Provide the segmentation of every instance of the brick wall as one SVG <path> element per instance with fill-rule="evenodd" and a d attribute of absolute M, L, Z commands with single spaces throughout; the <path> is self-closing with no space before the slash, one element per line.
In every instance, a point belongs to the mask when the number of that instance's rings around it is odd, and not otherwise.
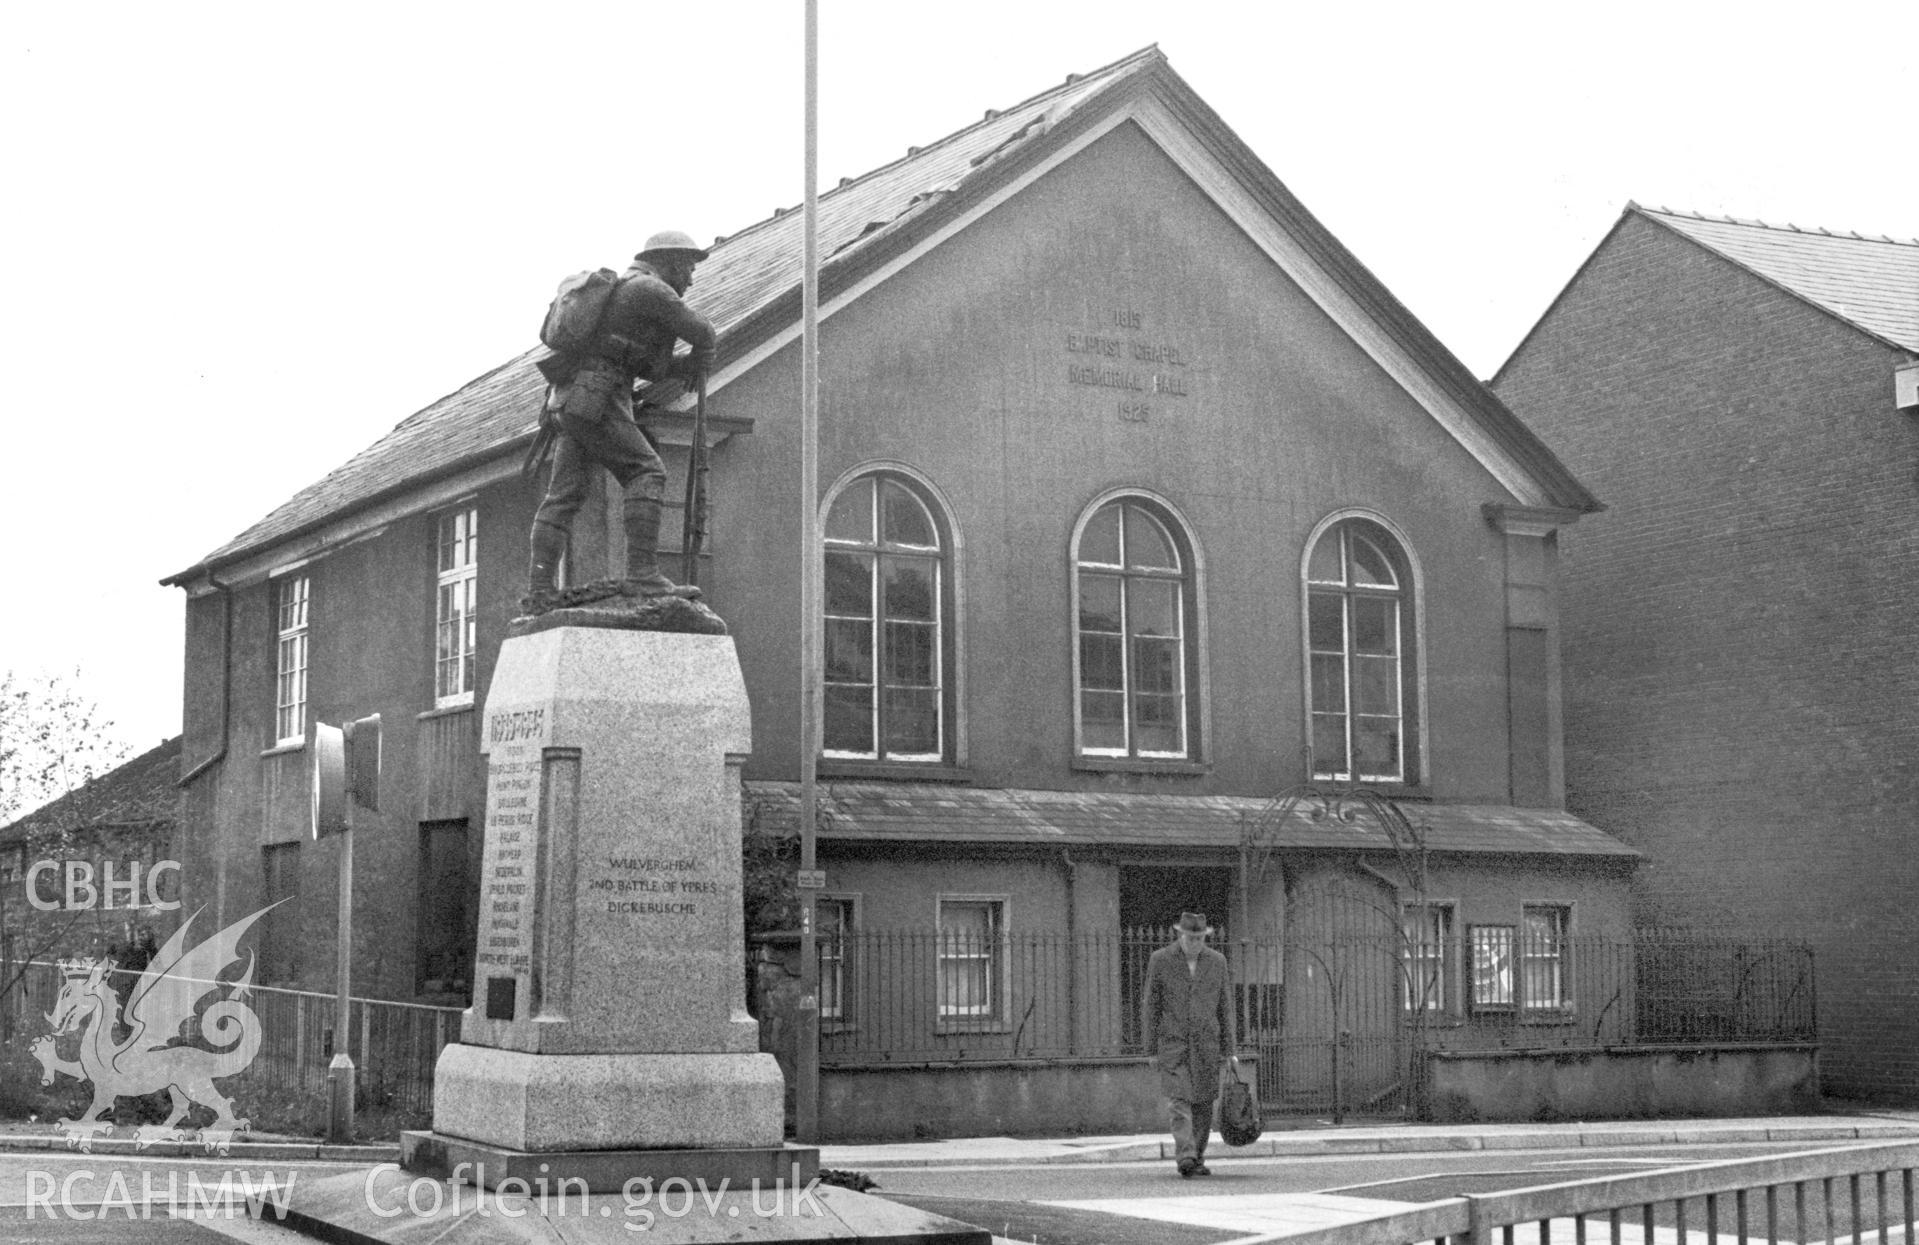
<path fill-rule="evenodd" d="M 1636 881 L 1642 921 L 1807 935 L 1816 944 L 1827 1091 L 1919 1099 L 1919 920 L 1913 912 L 1919 672 L 1911 625 L 1919 599 L 1919 431 L 1892 407 L 1890 373 L 1898 353 L 1639 215 L 1627 215 L 1500 374 L 1493 387 L 1610 507 L 1561 536 L 1568 807 L 1649 853 Z"/>

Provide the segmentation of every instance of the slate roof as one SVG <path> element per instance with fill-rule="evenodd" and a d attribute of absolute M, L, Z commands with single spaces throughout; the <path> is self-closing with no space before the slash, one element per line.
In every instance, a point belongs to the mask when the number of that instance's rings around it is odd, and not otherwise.
<path fill-rule="evenodd" d="M 1184 847 L 1238 848 L 1244 818 L 1268 812 L 1269 800 L 1243 797 L 971 788 L 937 784 L 834 782 L 819 784 L 817 833 L 823 841 L 873 841 L 1088 845 L 1151 848 Z M 1637 850 L 1563 811 L 1502 806 L 1409 803 L 1400 805 L 1434 852 L 1637 858 Z M 1364 814 L 1350 823 L 1334 820 L 1314 821 L 1297 805 L 1268 840 L 1277 848 L 1393 851 L 1385 832 Z M 799 789 L 797 782 L 748 782 L 765 828 L 775 833 L 798 833 Z"/>
<path fill-rule="evenodd" d="M 1555 505 L 1583 512 L 1602 508 L 1555 456 L 1328 233 L 1172 70 L 1156 46 L 1150 47 L 1022 101 L 871 172 L 820 193 L 818 215 L 822 301 L 897 254 L 1041 158 L 1073 132 L 1145 91 L 1157 92 L 1254 191 L 1315 258 L 1541 486 Z M 544 352 L 536 346 L 402 421 L 394 430 L 191 567 L 161 581 L 179 585 L 219 566 L 319 527 L 334 518 L 517 449 L 532 437 L 542 383 L 531 363 Z M 794 207 L 716 241 L 688 300 L 720 331 L 720 368 L 799 319 L 803 214 Z"/>
<path fill-rule="evenodd" d="M 1887 343 L 1919 353 L 1919 241 L 1768 224 L 1762 221 L 1710 216 L 1631 204 L 1626 209 L 1663 225 Z"/>
<path fill-rule="evenodd" d="M 11 841 L 64 825 L 68 828 L 138 826 L 173 823 L 177 817 L 177 783 L 183 738 L 178 735 L 0 829 L 0 840 Z"/>

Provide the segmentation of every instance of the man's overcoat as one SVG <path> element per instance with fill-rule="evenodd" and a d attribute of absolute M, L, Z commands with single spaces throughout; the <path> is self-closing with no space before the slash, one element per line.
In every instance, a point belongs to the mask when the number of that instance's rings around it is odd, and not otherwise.
<path fill-rule="evenodd" d="M 1229 967 L 1224 956 L 1210 947 L 1202 948 L 1192 971 L 1180 947 L 1176 944 L 1156 950 L 1149 959 L 1142 1002 L 1142 1031 L 1154 1055 L 1164 1096 L 1182 1102 L 1207 1102 L 1216 1098 L 1223 1062 L 1234 1048 L 1234 1008 Z"/>

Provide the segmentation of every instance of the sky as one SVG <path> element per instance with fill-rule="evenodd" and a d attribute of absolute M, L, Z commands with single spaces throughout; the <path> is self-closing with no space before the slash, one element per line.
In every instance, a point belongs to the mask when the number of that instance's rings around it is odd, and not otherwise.
<path fill-rule="evenodd" d="M 0 233 L 0 336 L 10 357 L 0 516 L 0 672 L 63 676 L 96 703 L 130 749 L 143 750 L 180 730 L 184 595 L 158 581 L 185 569 L 423 406 L 529 347 L 558 279 L 581 268 L 621 264 L 649 233 L 674 227 L 708 240 L 800 203 L 804 188 L 802 0 L 586 1 L 106 3 L 9 5 L 0 14 L 0 137 L 7 225 Z M 1909 137 L 1915 85 L 1909 0 L 1831 0 L 1817 7 L 1737 3 L 1292 3 L 820 0 L 819 173 L 823 189 L 1150 43 L 1334 234 L 1478 375 L 1490 377 L 1629 203 L 1906 238 L 1919 236 Z"/>

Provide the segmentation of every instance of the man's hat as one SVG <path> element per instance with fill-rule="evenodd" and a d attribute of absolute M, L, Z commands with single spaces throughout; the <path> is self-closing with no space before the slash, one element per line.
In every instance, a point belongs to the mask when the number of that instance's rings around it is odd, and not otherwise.
<path fill-rule="evenodd" d="M 1175 928 L 1182 933 L 1209 934 L 1212 930 L 1204 914 L 1183 911 Z"/>
<path fill-rule="evenodd" d="M 708 256 L 708 251 L 697 244 L 689 234 L 675 230 L 667 230 L 655 234 L 647 239 L 642 249 L 634 257 L 643 260 L 652 255 L 673 252 L 687 253 L 697 260 L 705 260 Z"/>

